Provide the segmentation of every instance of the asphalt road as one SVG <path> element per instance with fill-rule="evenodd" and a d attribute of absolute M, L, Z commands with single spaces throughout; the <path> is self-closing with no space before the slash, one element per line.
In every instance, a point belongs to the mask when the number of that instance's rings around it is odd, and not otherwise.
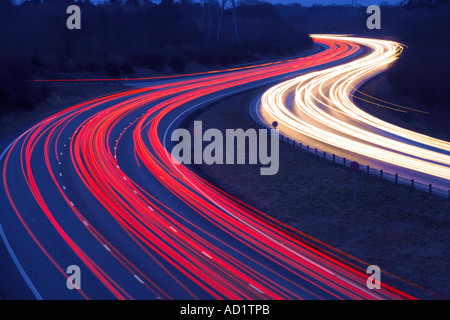
<path fill-rule="evenodd" d="M 386 285 L 375 291 L 366 288 L 367 275 L 364 268 L 345 261 L 332 249 L 298 232 L 292 231 L 204 181 L 185 166 L 173 163 L 168 153 L 173 144 L 170 140 L 171 133 L 189 113 L 214 101 L 243 91 L 280 82 L 295 76 L 346 62 L 366 54 L 360 47 L 347 40 L 317 39 L 323 50 L 309 56 L 283 62 L 226 71 L 136 83 L 134 89 L 90 100 L 68 108 L 12 135 L 1 142 L 0 222 L 2 230 L 0 290 L 5 299 L 385 299 L 412 298 Z M 78 266 L 80 270 L 80 287 L 70 290 L 67 285 L 68 266 Z"/>
<path fill-rule="evenodd" d="M 297 141 L 330 154 L 334 154 L 350 161 L 356 161 L 361 164 L 393 175 L 397 173 L 403 182 L 409 184 L 411 179 L 423 185 L 424 191 L 428 190 L 428 185 L 441 189 L 441 195 L 447 198 L 450 187 L 450 143 L 399 127 L 376 118 L 358 108 L 353 99 L 353 94 L 364 82 L 384 71 L 401 55 L 402 47 L 397 42 L 373 39 L 351 38 L 352 42 L 366 48 L 369 53 L 357 59 L 316 72 L 309 73 L 286 82 L 278 84 L 265 92 L 253 105 L 253 115 L 257 119 L 268 124 L 277 121 L 281 133 Z M 399 112 L 425 112 L 384 101 L 377 101 L 375 97 L 363 97 L 383 108 L 393 109 Z M 337 39 L 349 39 L 345 37 L 333 37 Z"/>

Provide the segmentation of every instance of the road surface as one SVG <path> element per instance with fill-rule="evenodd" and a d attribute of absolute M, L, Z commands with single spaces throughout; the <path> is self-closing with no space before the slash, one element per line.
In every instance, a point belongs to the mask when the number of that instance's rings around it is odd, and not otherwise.
<path fill-rule="evenodd" d="M 173 163 L 167 150 L 171 149 L 170 133 L 179 125 L 187 114 L 218 99 L 254 88 L 280 82 L 307 72 L 341 64 L 367 54 L 358 44 L 349 40 L 317 38 L 316 42 L 323 49 L 309 56 L 281 62 L 224 71 L 149 81 L 136 80 L 135 88 L 80 103 L 39 121 L 1 142 L 0 165 L 2 176 L 0 187 L 0 222 L 3 242 L 0 250 L 5 264 L 0 280 L 0 289 L 5 299 L 327 299 L 408 299 L 412 297 L 383 283 L 382 290 L 369 290 L 366 286 L 367 277 L 365 267 L 349 261 L 338 251 L 297 231 L 292 230 L 209 184 L 185 166 Z M 81 270 L 80 288 L 70 290 L 67 286 L 67 267 L 77 265 Z"/>
<path fill-rule="evenodd" d="M 441 140 L 399 127 L 377 118 L 361 110 L 352 99 L 354 93 L 364 82 L 382 72 L 399 57 L 403 46 L 396 42 L 383 40 L 316 35 L 316 39 L 334 39 L 347 40 L 370 50 L 369 54 L 349 62 L 306 74 L 273 86 L 263 94 L 253 111 L 256 118 L 268 124 L 277 121 L 280 132 L 289 137 L 304 144 L 347 159 L 355 160 L 362 164 L 409 179 L 441 189 L 446 198 L 450 187 L 450 142 Z M 382 106 L 402 112 L 425 112 L 382 101 L 376 101 Z"/>

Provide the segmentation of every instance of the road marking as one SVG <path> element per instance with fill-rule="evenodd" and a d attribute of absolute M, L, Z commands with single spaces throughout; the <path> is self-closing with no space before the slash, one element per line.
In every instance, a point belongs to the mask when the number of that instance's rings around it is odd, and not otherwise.
<path fill-rule="evenodd" d="M 37 300 L 43 300 L 42 296 L 41 296 L 32 282 L 21 265 L 15 254 L 8 241 L 1 225 L 0 223 L 0 234 L 7 249 L 17 268 L 21 274 L 27 284 Z"/>
<path fill-rule="evenodd" d="M 142 284 L 144 284 L 144 282 L 136 275 L 132 275 Z"/>
<path fill-rule="evenodd" d="M 358 289 L 363 291 L 363 290 L 374 297 L 375 298 L 379 300 L 383 300 L 384 299 L 377 295 L 371 290 L 363 287 L 365 289 L 362 289 L 356 284 L 338 275 L 335 275 L 335 277 Z"/>
<path fill-rule="evenodd" d="M 254 284 L 249 284 L 249 286 L 253 288 L 255 290 L 262 294 L 264 294 L 264 292 L 258 288 L 253 285 Z"/>
<path fill-rule="evenodd" d="M 211 101 L 217 100 L 225 96 L 233 95 L 229 93 L 225 93 L 202 102 L 195 105 L 185 110 L 176 117 L 172 121 L 167 127 L 164 133 L 163 140 L 163 147 L 167 150 L 166 144 L 168 132 L 175 122 L 186 113 L 187 113 L 191 110 L 203 105 L 205 105 Z M 279 244 L 279 241 L 273 238 L 262 231 L 250 225 L 239 218 L 221 205 L 216 201 L 206 194 L 196 186 L 192 185 L 197 191 L 219 207 L 221 209 L 225 212 L 227 212 L 232 216 L 238 220 L 273 242 Z M 335 275 L 332 271 L 314 262 L 297 252 L 284 245 L 281 245 L 282 247 L 312 264 L 324 271 L 332 275 Z M 277 82 L 275 80 L 271 80 L 264 82 L 264 84 Z M 252 88 L 262 86 L 258 85 L 256 86 L 251 86 Z M 181 173 L 179 169 L 175 168 L 179 173 Z M 240 92 L 241 90 L 234 91 Z"/>
<path fill-rule="evenodd" d="M 107 251 L 111 251 L 111 249 L 105 244 L 102 245 L 106 248 Z"/>
<path fill-rule="evenodd" d="M 203 254 L 210 259 L 213 259 L 213 257 L 209 255 L 209 254 L 204 251 L 202 251 L 202 255 Z"/>

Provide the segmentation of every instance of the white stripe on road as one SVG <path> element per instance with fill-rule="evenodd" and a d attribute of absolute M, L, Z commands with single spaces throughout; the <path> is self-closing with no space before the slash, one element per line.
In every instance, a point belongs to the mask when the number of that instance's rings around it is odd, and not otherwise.
<path fill-rule="evenodd" d="M 42 296 L 41 296 L 32 282 L 21 265 L 15 254 L 8 241 L 1 225 L 0 223 L 0 234 L 6 247 L 16 266 L 25 281 L 36 298 L 38 300 L 43 300 Z"/>
<path fill-rule="evenodd" d="M 142 284 L 144 284 L 144 282 L 136 275 L 132 275 Z"/>
<path fill-rule="evenodd" d="M 250 288 L 251 287 L 255 290 L 262 294 L 264 294 L 264 292 L 252 284 L 249 284 Z"/>
<path fill-rule="evenodd" d="M 1 225 L 0 223 L 0 235 L 7 249 L 17 268 L 25 281 L 36 298 L 38 300 L 43 300 L 42 296 L 41 296 L 32 282 L 21 265 L 14 252 L 8 241 Z M 4 156 L 15 142 L 31 130 L 31 128 L 29 129 L 23 133 L 12 142 L 8 145 L 8 147 L 4 150 L 0 156 L 0 162 Z"/>
<path fill-rule="evenodd" d="M 212 256 L 209 255 L 209 254 L 204 251 L 202 251 L 202 255 L 203 254 L 210 259 L 213 259 Z"/>

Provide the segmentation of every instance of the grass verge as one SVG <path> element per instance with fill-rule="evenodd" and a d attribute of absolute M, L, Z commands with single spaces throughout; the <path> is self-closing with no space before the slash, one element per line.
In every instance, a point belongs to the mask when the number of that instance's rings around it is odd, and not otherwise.
<path fill-rule="evenodd" d="M 378 265 L 382 270 L 446 297 L 450 296 L 448 273 L 450 265 L 450 204 L 448 200 L 428 196 L 428 194 L 362 174 L 358 174 L 358 188 L 357 199 L 353 199 L 353 173 L 348 169 L 316 158 L 281 142 L 280 147 L 280 171 L 274 176 L 260 176 L 259 165 L 193 165 L 192 169 L 206 179 L 227 192 L 280 221 L 370 264 Z M 194 119 L 203 121 L 203 131 L 213 127 L 222 130 L 229 128 L 239 128 L 246 129 L 254 126 L 245 111 L 256 92 L 247 92 L 218 102 L 192 115 L 186 122 L 185 127 L 192 131 Z M 434 299 L 439 297 L 383 274 L 381 280 L 420 299 Z"/>

